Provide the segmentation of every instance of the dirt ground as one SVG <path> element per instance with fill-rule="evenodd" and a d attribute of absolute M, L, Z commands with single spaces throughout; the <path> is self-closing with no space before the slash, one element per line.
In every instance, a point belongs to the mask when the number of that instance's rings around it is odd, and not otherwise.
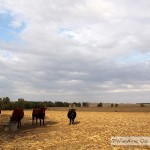
<path fill-rule="evenodd" d="M 25 110 L 25 115 L 22 121 L 22 125 L 21 129 L 12 132 L 4 131 L 3 127 L 2 125 L 7 123 L 12 112 L 13 111 L 2 111 L 2 114 L 0 116 L 0 150 L 112 150 L 110 149 L 119 150 L 150 150 L 150 146 L 122 146 L 114 147 L 110 144 L 110 140 L 112 136 L 146 136 L 150 137 L 150 112 L 97 112 L 77 110 L 77 116 L 75 121 L 75 125 L 69 125 L 69 121 L 67 117 L 67 109 L 57 111 L 56 109 L 46 111 L 45 126 L 33 125 L 31 124 L 32 120 L 31 121 L 31 116 L 32 110 Z"/>

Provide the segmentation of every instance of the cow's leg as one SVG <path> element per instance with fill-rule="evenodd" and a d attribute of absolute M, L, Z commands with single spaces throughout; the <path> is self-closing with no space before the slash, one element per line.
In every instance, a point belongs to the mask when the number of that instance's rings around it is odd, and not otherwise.
<path fill-rule="evenodd" d="M 74 124 L 74 117 L 72 120 L 72 124 Z"/>
<path fill-rule="evenodd" d="M 36 123 L 37 125 L 37 120 L 38 118 L 36 116 Z"/>
<path fill-rule="evenodd" d="M 71 125 L 71 119 L 70 117 L 70 121 L 69 125 Z"/>
<path fill-rule="evenodd" d="M 44 124 L 44 117 L 43 119 L 43 126 Z"/>
<path fill-rule="evenodd" d="M 41 125 L 41 117 L 40 119 L 40 127 Z"/>
<path fill-rule="evenodd" d="M 19 130 L 19 120 L 17 123 L 17 127 Z"/>
<path fill-rule="evenodd" d="M 20 121 L 18 121 L 18 125 L 20 129 L 21 126 Z"/>
<path fill-rule="evenodd" d="M 32 125 L 34 121 L 34 116 L 32 116 Z"/>

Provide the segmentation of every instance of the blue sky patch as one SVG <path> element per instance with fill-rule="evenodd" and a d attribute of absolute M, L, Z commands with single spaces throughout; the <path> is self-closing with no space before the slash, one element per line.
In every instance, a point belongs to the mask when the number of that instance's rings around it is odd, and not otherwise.
<path fill-rule="evenodd" d="M 9 60 L 13 58 L 12 54 L 11 53 L 11 52 L 5 50 L 1 50 L 0 48 L 0 57 L 1 55 L 4 59 Z"/>
<path fill-rule="evenodd" d="M 118 60 L 124 63 L 142 63 L 148 61 L 150 61 L 150 53 L 143 54 L 141 53 L 133 53 L 127 56 L 120 57 Z"/>
<path fill-rule="evenodd" d="M 23 22 L 20 24 L 22 25 L 16 28 L 14 28 L 11 24 L 12 22 L 15 18 L 8 13 L 6 14 L 0 14 L 0 40 L 7 42 L 9 42 L 14 41 L 17 37 L 18 33 L 20 33 L 25 27 L 25 23 Z"/>
<path fill-rule="evenodd" d="M 72 30 L 68 28 L 60 28 L 58 32 L 58 34 L 60 34 L 70 39 L 71 39 L 75 36 L 75 32 Z"/>

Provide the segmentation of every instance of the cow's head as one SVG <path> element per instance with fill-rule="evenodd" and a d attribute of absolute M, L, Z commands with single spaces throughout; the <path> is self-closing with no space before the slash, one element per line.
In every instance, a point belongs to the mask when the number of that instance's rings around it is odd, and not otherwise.
<path fill-rule="evenodd" d="M 9 123 L 15 124 L 16 122 L 16 118 L 12 117 L 10 117 L 10 119 Z"/>
<path fill-rule="evenodd" d="M 46 107 L 42 107 L 41 110 L 42 113 L 45 114 L 45 110 L 48 109 Z"/>
<path fill-rule="evenodd" d="M 69 112 L 75 112 L 77 110 L 75 109 L 69 109 Z"/>

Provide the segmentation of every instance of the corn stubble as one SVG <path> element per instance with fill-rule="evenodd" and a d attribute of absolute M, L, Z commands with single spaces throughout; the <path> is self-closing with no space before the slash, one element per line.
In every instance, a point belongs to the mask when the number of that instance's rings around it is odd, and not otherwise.
<path fill-rule="evenodd" d="M 111 146 L 110 141 L 111 136 L 150 136 L 150 112 L 99 112 L 77 111 L 77 116 L 75 120 L 75 125 L 69 125 L 69 121 L 67 117 L 67 111 L 52 111 L 46 110 L 45 126 L 36 125 L 32 125 L 31 114 L 31 110 L 25 110 L 25 115 L 22 121 L 22 128 L 12 133 L 14 136 L 10 137 L 8 132 L 4 131 L 1 125 L 7 123 L 12 112 L 10 111 L 3 111 L 0 117 L 0 150 L 44 150 L 91 150 L 112 150 L 110 149 L 119 150 L 146 150 L 150 149 L 150 146 L 114 146 L 116 147 Z"/>

